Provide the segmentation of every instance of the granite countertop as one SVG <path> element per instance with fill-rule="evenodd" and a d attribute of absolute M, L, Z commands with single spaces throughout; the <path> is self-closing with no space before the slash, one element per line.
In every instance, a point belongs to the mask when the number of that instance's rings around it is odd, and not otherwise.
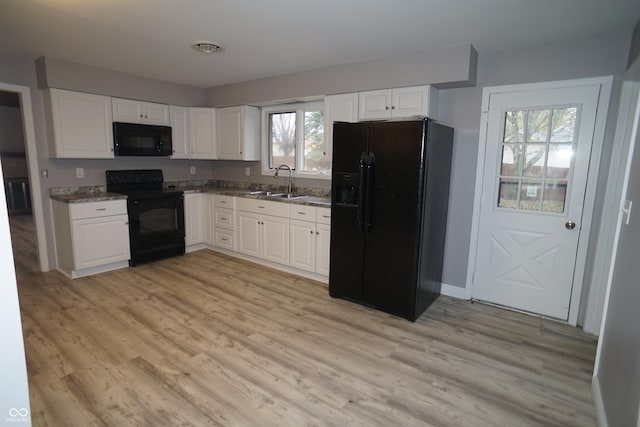
<path fill-rule="evenodd" d="M 176 186 L 175 189 L 182 190 L 185 194 L 194 193 L 205 193 L 216 194 L 265 200 L 285 203 L 323 207 L 330 207 L 331 201 L 329 197 L 313 196 L 313 195 L 292 199 L 270 197 L 263 194 L 250 194 L 252 190 L 245 188 L 226 187 L 221 187 L 209 185 L 194 185 L 192 186 Z M 89 192 L 77 191 L 70 189 L 68 191 L 62 190 L 50 194 L 51 199 L 67 203 L 80 203 L 127 199 L 126 195 L 97 190 Z M 174 188 L 170 184 L 168 188 Z"/>
<path fill-rule="evenodd" d="M 263 194 L 251 194 L 252 190 L 244 188 L 222 187 L 208 186 L 188 186 L 177 188 L 184 191 L 185 194 L 194 193 L 207 193 L 249 198 L 294 204 L 307 205 L 321 207 L 330 207 L 331 203 L 330 197 L 307 196 L 291 199 L 270 197 Z"/>
<path fill-rule="evenodd" d="M 96 192 L 92 193 L 81 193 L 59 194 L 50 194 L 50 198 L 64 203 L 78 203 L 93 202 L 115 200 L 120 200 L 125 199 L 128 197 L 122 194 L 106 192 Z"/>

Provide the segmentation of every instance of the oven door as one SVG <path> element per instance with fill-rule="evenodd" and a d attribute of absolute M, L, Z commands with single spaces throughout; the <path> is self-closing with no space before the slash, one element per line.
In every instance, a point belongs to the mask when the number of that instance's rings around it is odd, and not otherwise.
<path fill-rule="evenodd" d="M 174 195 L 167 197 L 144 198 L 129 200 L 128 204 L 131 257 L 130 265 L 134 265 L 171 256 L 184 254 L 185 243 L 184 204 L 182 195 Z"/>

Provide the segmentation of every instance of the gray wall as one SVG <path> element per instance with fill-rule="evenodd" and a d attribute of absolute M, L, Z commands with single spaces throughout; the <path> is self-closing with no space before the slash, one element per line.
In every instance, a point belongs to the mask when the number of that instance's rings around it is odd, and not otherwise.
<path fill-rule="evenodd" d="M 391 60 L 335 67 L 208 89 L 207 104 L 213 106 L 265 102 L 269 100 L 298 98 L 306 96 L 433 83 L 441 85 L 438 116 L 441 122 L 455 128 L 455 136 L 452 177 L 443 280 L 446 284 L 464 288 L 466 284 L 466 275 L 470 238 L 482 93 L 482 88 L 488 86 L 540 82 L 610 75 L 620 78 L 625 68 L 631 28 L 608 35 L 512 51 L 482 53 L 478 57 L 477 77 L 469 68 L 475 61 L 474 51 L 466 51 L 466 57 L 460 46 L 455 52 L 434 51 L 424 56 L 405 56 Z M 244 165 L 228 163 L 219 165 L 212 173 L 215 178 L 233 177 L 239 180 L 244 180 Z M 600 175 L 606 178 L 615 115 L 611 114 Z M 260 166 L 257 162 L 253 167 L 251 180 L 271 179 L 260 175 Z M 611 105 L 615 114 L 618 90 L 616 86 Z M 328 182 L 310 181 L 307 186 L 329 186 Z M 467 86 L 475 79 L 476 87 L 446 88 L 452 85 Z M 600 212 L 596 213 L 594 235 L 596 235 Z M 460 76 L 459 71 L 467 73 L 467 80 Z M 604 190 L 604 180 L 600 180 L 599 189 Z M 456 66 L 460 68 L 455 74 L 449 75 Z M 604 191 L 599 191 L 598 200 L 602 199 Z M 465 57 L 468 65 L 463 67 Z"/>
<path fill-rule="evenodd" d="M 408 86 L 432 84 L 444 87 L 455 87 L 474 85 L 477 56 L 475 49 L 470 45 L 462 45 L 423 52 L 423 53 L 329 67 L 211 88 L 207 90 L 207 105 L 216 107 L 269 102 L 277 100 L 289 99 Z"/>
<path fill-rule="evenodd" d="M 626 199 L 634 202 L 629 225 L 622 223 L 618 244 L 604 327 L 601 337 L 599 363 L 597 367 L 597 377 L 593 379 L 599 383 L 603 403 L 609 426 L 638 426 L 640 414 L 640 330 L 638 326 L 638 303 L 640 299 L 640 265 L 637 260 L 640 249 L 640 211 L 636 206 L 640 205 L 640 147 L 636 137 L 627 190 Z M 630 67 L 634 66 L 635 73 L 628 79 L 640 83 L 640 56 L 636 48 L 640 47 L 640 22 L 634 33 L 632 45 L 636 47 L 631 49 L 632 60 L 628 62 Z"/>
<path fill-rule="evenodd" d="M 21 112 L 20 108 L 0 106 L 0 152 L 25 152 Z"/>

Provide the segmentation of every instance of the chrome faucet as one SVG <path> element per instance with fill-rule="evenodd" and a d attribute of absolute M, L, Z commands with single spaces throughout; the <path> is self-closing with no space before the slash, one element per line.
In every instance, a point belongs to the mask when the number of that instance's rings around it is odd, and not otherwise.
<path fill-rule="evenodd" d="M 285 164 L 278 166 L 275 171 L 274 178 L 275 179 L 277 179 L 279 175 L 280 170 L 284 169 L 289 171 L 288 180 L 288 188 L 287 190 L 288 194 L 292 194 L 293 190 L 293 182 L 292 171 L 291 167 L 286 164 Z"/>

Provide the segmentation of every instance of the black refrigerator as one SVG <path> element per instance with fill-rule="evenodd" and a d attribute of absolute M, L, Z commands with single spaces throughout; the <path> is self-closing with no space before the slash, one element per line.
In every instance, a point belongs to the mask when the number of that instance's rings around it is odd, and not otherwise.
<path fill-rule="evenodd" d="M 414 120 L 366 122 L 355 123 L 335 122 L 333 132 L 332 206 L 329 289 L 330 295 L 362 304 L 415 321 L 440 294 L 448 204 L 453 135 L 453 130 L 428 119 Z"/>

